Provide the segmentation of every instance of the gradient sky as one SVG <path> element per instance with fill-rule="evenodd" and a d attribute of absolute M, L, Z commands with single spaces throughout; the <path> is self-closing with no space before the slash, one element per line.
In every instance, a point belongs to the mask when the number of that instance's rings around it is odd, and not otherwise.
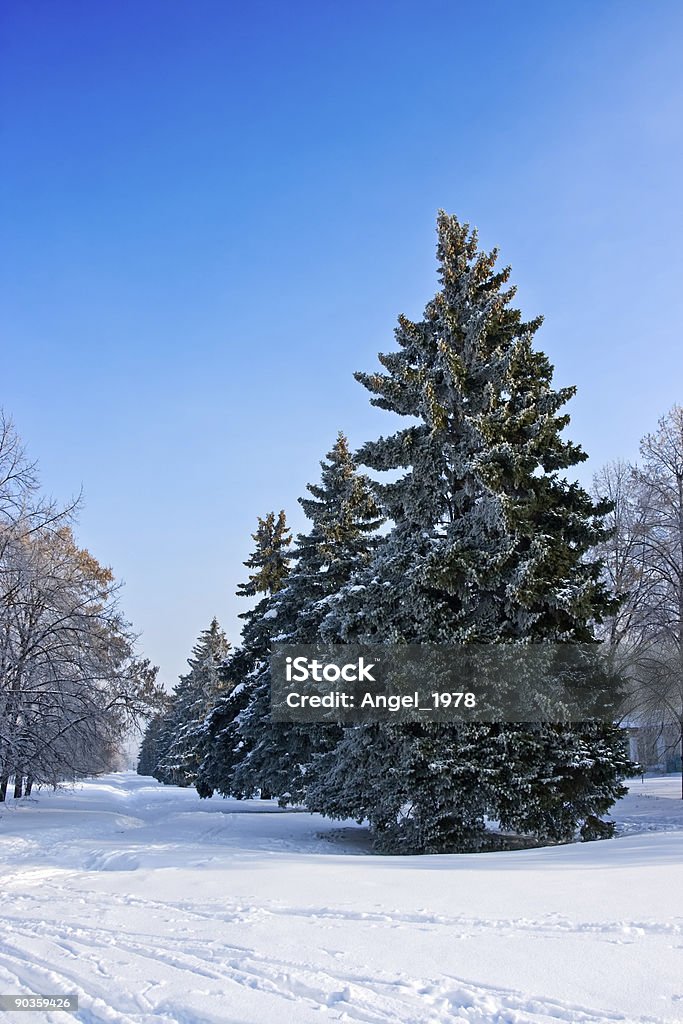
<path fill-rule="evenodd" d="M 0 399 L 40 466 L 44 486 L 61 500 L 84 488 L 78 539 L 125 581 L 122 604 L 167 685 L 174 683 L 198 633 L 215 613 L 235 641 L 240 603 L 234 596 L 257 516 L 284 507 L 298 528 L 305 522 L 296 501 L 341 427 L 354 445 L 393 428 L 390 416 L 371 408 L 352 371 L 376 367 L 376 352 L 391 348 L 397 313 L 418 317 L 436 288 L 434 219 L 440 206 L 477 226 L 484 246 L 499 245 L 503 261 L 511 263 L 524 314 L 547 317 L 537 339 L 556 367 L 557 385 L 577 384 L 568 434 L 591 454 L 582 480 L 612 457 L 635 458 L 639 439 L 683 393 L 683 199 L 683 5 L 679 2 L 487 2 L 367 0 L 237 3 L 221 0 L 7 0 L 0 15 L 2 340 Z"/>

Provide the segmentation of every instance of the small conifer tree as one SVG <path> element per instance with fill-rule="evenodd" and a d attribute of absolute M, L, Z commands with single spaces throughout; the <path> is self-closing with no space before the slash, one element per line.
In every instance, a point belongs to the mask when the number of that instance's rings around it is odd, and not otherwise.
<path fill-rule="evenodd" d="M 238 719 L 251 700 L 257 681 L 270 652 L 270 625 L 264 617 L 270 600 L 283 586 L 288 575 L 290 562 L 287 551 L 292 539 L 283 510 L 276 516 L 272 511 L 264 518 L 259 517 L 257 529 L 252 536 L 256 546 L 244 564 L 249 569 L 253 570 L 246 581 L 238 586 L 237 596 L 259 599 L 255 606 L 240 615 L 243 620 L 242 641 L 222 667 L 223 692 L 216 700 L 205 721 L 203 744 L 204 757 L 194 782 L 200 797 L 210 797 L 215 790 L 224 795 L 238 795 L 234 776 L 235 768 L 246 755 L 245 740 L 238 731 Z M 260 784 L 264 797 L 268 792 Z"/>
<path fill-rule="evenodd" d="M 283 587 L 268 601 L 263 622 L 281 644 L 312 644 L 317 640 L 319 625 L 328 608 L 328 599 L 369 563 L 377 541 L 375 534 L 382 521 L 369 479 L 358 473 L 345 436 L 340 433 L 334 446 L 321 463 L 321 482 L 307 485 L 310 497 L 298 499 L 312 525 L 308 533 L 298 535 L 292 555 L 293 566 Z M 249 795 L 261 785 L 277 795 L 282 804 L 302 801 L 309 783 L 313 758 L 336 745 L 340 731 L 333 726 L 301 725 L 270 722 L 271 666 L 265 662 L 252 692 L 250 702 L 240 716 L 239 731 L 244 740 L 245 755 L 235 772 L 235 783 L 240 794 Z"/>
<path fill-rule="evenodd" d="M 210 709 L 223 691 L 224 683 L 222 668 L 230 649 L 230 645 L 215 616 L 209 627 L 201 633 L 188 660 L 190 671 L 181 677 L 174 691 L 166 730 L 171 742 L 158 763 L 158 768 L 174 780 L 176 784 L 186 786 L 194 784 L 204 755 L 205 733 L 205 719 Z"/>

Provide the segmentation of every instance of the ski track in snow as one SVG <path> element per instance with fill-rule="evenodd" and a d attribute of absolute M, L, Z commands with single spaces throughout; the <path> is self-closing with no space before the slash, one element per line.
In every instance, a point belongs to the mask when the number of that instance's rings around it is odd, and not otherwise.
<path fill-rule="evenodd" d="M 55 927 L 42 921 L 32 927 L 14 925 L 11 930 L 12 940 L 3 939 L 2 974 L 19 986 L 39 980 L 46 990 L 77 991 L 83 1007 L 77 1018 L 86 1022 L 114 1021 L 126 1024 L 130 1021 L 192 1020 L 197 1018 L 156 1006 L 142 992 L 123 1012 L 106 1006 L 111 986 L 122 982 L 106 964 L 106 955 L 113 947 L 128 954 L 127 962 L 139 976 L 149 960 L 154 968 L 159 962 L 183 973 L 221 984 L 205 990 L 220 999 L 227 983 L 261 990 L 288 1000 L 305 1000 L 316 1010 L 336 1006 L 340 1012 L 336 1019 L 380 1024 L 449 1021 L 478 1022 L 572 1021 L 590 1023 L 625 1020 L 622 1015 L 599 1013 L 545 999 L 529 999 L 513 992 L 501 992 L 457 980 L 427 982 L 346 972 L 331 972 L 281 959 L 265 958 L 250 950 L 217 946 L 213 939 L 202 942 L 179 939 L 161 948 L 153 936 L 123 939 L 109 930 Z M 83 963 L 91 963 L 101 983 L 90 984 L 87 994 L 78 986 Z M 38 940 L 45 951 L 40 960 L 34 960 L 29 974 L 24 967 Z M 61 958 L 65 966 L 57 972 L 52 965 Z"/>
<path fill-rule="evenodd" d="M 192 794 L 123 773 L 10 806 L 0 815 L 0 992 L 79 994 L 78 1012 L 4 1015 L 8 1021 L 78 1021 L 88 1024 L 299 1024 L 329 1020 L 357 1024 L 597 1024 L 653 1024 L 683 1020 L 683 905 L 674 903 L 683 885 L 683 810 L 669 798 L 668 779 L 633 784 L 619 821 L 622 838 L 606 843 L 463 858 L 378 858 L 358 853 L 364 830 L 255 802 L 213 801 L 211 811 Z M 606 976 L 623 962 L 624 988 L 631 984 L 636 995 L 618 1000 L 557 997 L 552 963 L 575 962 L 582 949 Z M 628 872 L 628 883 L 655 872 L 654 895 L 664 889 L 665 916 L 642 897 L 636 913 L 613 914 L 614 907 L 629 911 L 629 892 L 612 894 L 610 910 L 581 903 L 585 879 L 599 876 L 600 886 L 620 870 Z M 499 891 L 501 908 L 520 885 L 517 909 L 530 905 L 529 913 L 475 912 L 482 893 Z M 479 942 L 467 964 L 477 965 L 476 949 L 487 949 L 487 965 L 462 977 L 452 970 L 454 954 Z M 520 949 L 530 964 L 529 985 L 508 984 L 504 961 Z M 576 893 L 570 914 L 564 895 L 553 910 L 534 890 L 550 879 Z M 668 983 L 669 992 L 641 994 L 650 963 Z M 456 882 L 485 883 L 477 898 Z M 633 981 L 634 965 L 643 964 L 643 978 Z M 665 969 L 677 961 L 681 971 Z"/>

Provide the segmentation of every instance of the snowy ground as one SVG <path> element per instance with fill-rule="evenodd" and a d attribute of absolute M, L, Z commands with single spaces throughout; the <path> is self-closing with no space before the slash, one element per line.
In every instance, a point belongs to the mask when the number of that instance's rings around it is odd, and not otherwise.
<path fill-rule="evenodd" d="M 368 855 L 365 830 L 256 802 L 201 801 L 193 794 L 123 772 L 65 791 L 8 804 L 0 814 L 0 993 L 78 993 L 78 1013 L 6 1013 L 7 1021 L 148 1022 L 152 1024 L 317 1024 L 326 1021 L 372 1024 L 521 1024 L 683 1021 L 683 809 L 678 778 L 638 779 L 616 810 L 621 836 L 611 841 L 518 852 L 460 856 L 392 858 Z"/>

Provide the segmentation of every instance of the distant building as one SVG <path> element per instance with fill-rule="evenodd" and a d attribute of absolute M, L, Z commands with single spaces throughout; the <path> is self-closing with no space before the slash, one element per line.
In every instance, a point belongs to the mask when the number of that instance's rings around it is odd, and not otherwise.
<path fill-rule="evenodd" d="M 630 758 L 649 771 L 668 772 L 679 771 L 681 767 L 681 749 L 680 728 L 675 723 L 657 724 L 630 722 L 624 724 L 628 732 Z"/>

